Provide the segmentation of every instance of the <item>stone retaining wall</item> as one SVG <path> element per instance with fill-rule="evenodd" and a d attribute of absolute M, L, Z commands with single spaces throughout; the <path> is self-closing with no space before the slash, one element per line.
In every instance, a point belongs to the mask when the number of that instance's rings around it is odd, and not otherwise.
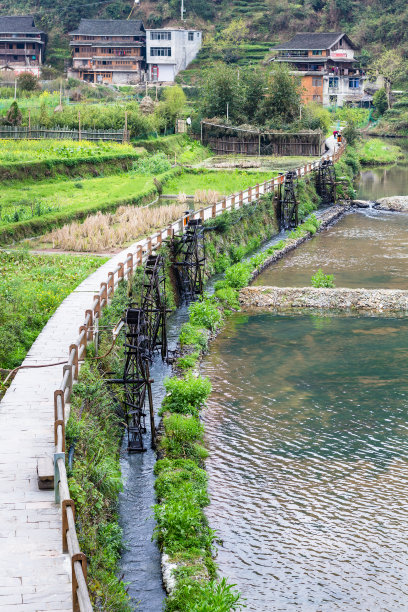
<path fill-rule="evenodd" d="M 372 289 L 326 288 L 292 288 L 252 286 L 240 290 L 240 302 L 241 306 L 261 309 L 266 311 L 285 310 L 290 310 L 298 308 L 323 309 L 338 309 L 352 311 L 377 312 L 408 312 L 408 291 L 404 290 Z"/>

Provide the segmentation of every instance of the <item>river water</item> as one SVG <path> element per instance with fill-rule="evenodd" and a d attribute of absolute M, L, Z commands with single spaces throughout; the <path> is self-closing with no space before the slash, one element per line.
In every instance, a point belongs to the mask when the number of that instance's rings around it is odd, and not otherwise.
<path fill-rule="evenodd" d="M 294 610 L 311 611 L 385 611 L 408 610 L 408 508 L 406 492 L 408 484 L 408 326 L 402 317 L 336 316 L 332 314 L 257 314 L 241 312 L 232 316 L 203 363 L 202 373 L 210 377 L 214 388 L 204 416 L 210 453 L 207 465 L 211 503 L 206 514 L 223 542 L 218 549 L 219 572 L 234 581 L 247 601 L 247 610 L 259 612 Z M 349 215 L 258 277 L 257 284 L 288 286 L 310 285 L 310 277 L 319 267 L 335 275 L 336 286 L 408 288 L 408 215 L 366 211 Z M 376 195 L 363 175 L 359 196 L 376 200 Z M 408 194 L 407 175 L 403 186 L 399 185 L 397 194 Z M 388 170 L 374 171 L 385 179 Z"/>

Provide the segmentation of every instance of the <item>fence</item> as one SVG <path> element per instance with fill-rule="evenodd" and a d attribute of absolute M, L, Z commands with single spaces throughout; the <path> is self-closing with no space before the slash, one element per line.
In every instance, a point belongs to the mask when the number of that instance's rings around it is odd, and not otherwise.
<path fill-rule="evenodd" d="M 129 138 L 129 134 L 127 130 L 91 130 L 71 129 L 67 127 L 56 127 L 51 129 L 47 129 L 40 126 L 29 127 L 23 126 L 8 126 L 0 125 L 0 139 L 28 139 L 32 140 L 49 139 L 68 139 L 80 141 L 82 140 L 97 141 L 107 141 L 126 142 Z"/>
<path fill-rule="evenodd" d="M 218 155 L 239 154 L 251 156 L 277 155 L 284 156 L 321 156 L 324 151 L 324 136 L 321 130 L 311 131 L 304 131 L 296 133 L 270 132 L 259 132 L 255 130 L 219 125 L 213 123 L 202 121 L 200 139 L 203 145 L 210 147 L 214 153 Z"/>
<path fill-rule="evenodd" d="M 80 551 L 75 525 L 75 514 L 74 501 L 70 498 L 65 463 L 65 406 L 69 401 L 74 382 L 78 379 L 80 361 L 85 358 L 87 343 L 92 341 L 98 332 L 98 324 L 102 310 L 108 303 L 120 282 L 129 278 L 137 267 L 143 264 L 149 255 L 160 247 L 165 240 L 176 234 L 184 234 L 188 219 L 200 219 L 204 221 L 217 217 L 225 211 L 236 209 L 256 201 L 260 196 L 274 191 L 284 180 L 284 176 L 278 176 L 248 189 L 231 195 L 216 203 L 184 216 L 164 229 L 157 232 L 133 245 L 133 251 L 128 253 L 126 259 L 107 275 L 106 282 L 101 283 L 100 290 L 94 297 L 92 305 L 85 313 L 84 324 L 80 327 L 77 339 L 70 345 L 68 362 L 63 368 L 62 382 L 54 394 L 54 429 L 55 445 L 54 464 L 55 474 L 54 481 L 56 501 L 61 504 L 62 516 L 62 547 L 64 552 L 68 552 L 71 558 L 73 607 L 73 612 L 92 612 L 92 606 L 87 587 L 87 562 L 85 554 Z M 295 170 L 300 178 L 318 168 L 320 161 L 315 161 Z M 345 148 L 344 142 L 332 156 L 328 155 L 323 158 L 337 162 Z"/>

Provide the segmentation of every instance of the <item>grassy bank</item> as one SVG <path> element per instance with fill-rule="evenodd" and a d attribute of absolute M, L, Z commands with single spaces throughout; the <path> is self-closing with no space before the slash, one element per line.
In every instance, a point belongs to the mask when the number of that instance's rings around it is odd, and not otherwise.
<path fill-rule="evenodd" d="M 12 252 L 0 252 L 0 368 L 12 369 L 21 363 L 30 347 L 48 320 L 66 296 L 70 294 L 76 286 L 104 262 L 104 258 L 69 256 L 45 256 L 31 255 L 25 251 Z"/>
<path fill-rule="evenodd" d="M 201 145 L 201 143 L 192 139 L 188 136 L 183 134 L 177 134 L 175 135 L 165 136 L 154 139 L 142 140 L 135 140 L 134 143 L 137 147 L 141 147 L 150 153 L 161 152 L 175 159 L 178 163 L 189 164 L 195 164 L 213 155 L 209 149 Z"/>
<path fill-rule="evenodd" d="M 383 165 L 396 163 L 404 155 L 400 147 L 378 138 L 374 138 L 360 142 L 357 146 L 357 151 L 359 162 L 363 165 Z"/>

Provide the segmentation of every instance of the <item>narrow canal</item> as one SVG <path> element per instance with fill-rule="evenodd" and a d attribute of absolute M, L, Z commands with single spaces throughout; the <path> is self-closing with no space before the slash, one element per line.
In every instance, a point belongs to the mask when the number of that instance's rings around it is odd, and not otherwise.
<path fill-rule="evenodd" d="M 203 364 L 201 373 L 210 377 L 214 389 L 204 416 L 210 454 L 207 463 L 211 504 L 206 515 L 222 540 L 218 550 L 219 571 L 236 583 L 247 601 L 247 610 L 259 612 L 295 610 L 316 611 L 407 610 L 408 532 L 408 507 L 405 500 L 408 483 L 408 326 L 404 317 L 337 316 L 333 313 L 279 315 L 242 313 L 232 316 L 226 328 L 212 344 L 210 352 Z M 370 210 L 346 216 L 338 223 L 265 272 L 256 280 L 259 285 L 310 286 L 310 277 L 319 267 L 335 275 L 336 286 L 407 288 L 408 215 L 375 212 Z M 372 199 L 395 193 L 391 188 L 375 190 L 366 173 L 361 180 L 359 197 Z M 373 171 L 383 187 L 391 170 L 382 169 Z M 408 194 L 407 169 L 396 192 Z"/>

